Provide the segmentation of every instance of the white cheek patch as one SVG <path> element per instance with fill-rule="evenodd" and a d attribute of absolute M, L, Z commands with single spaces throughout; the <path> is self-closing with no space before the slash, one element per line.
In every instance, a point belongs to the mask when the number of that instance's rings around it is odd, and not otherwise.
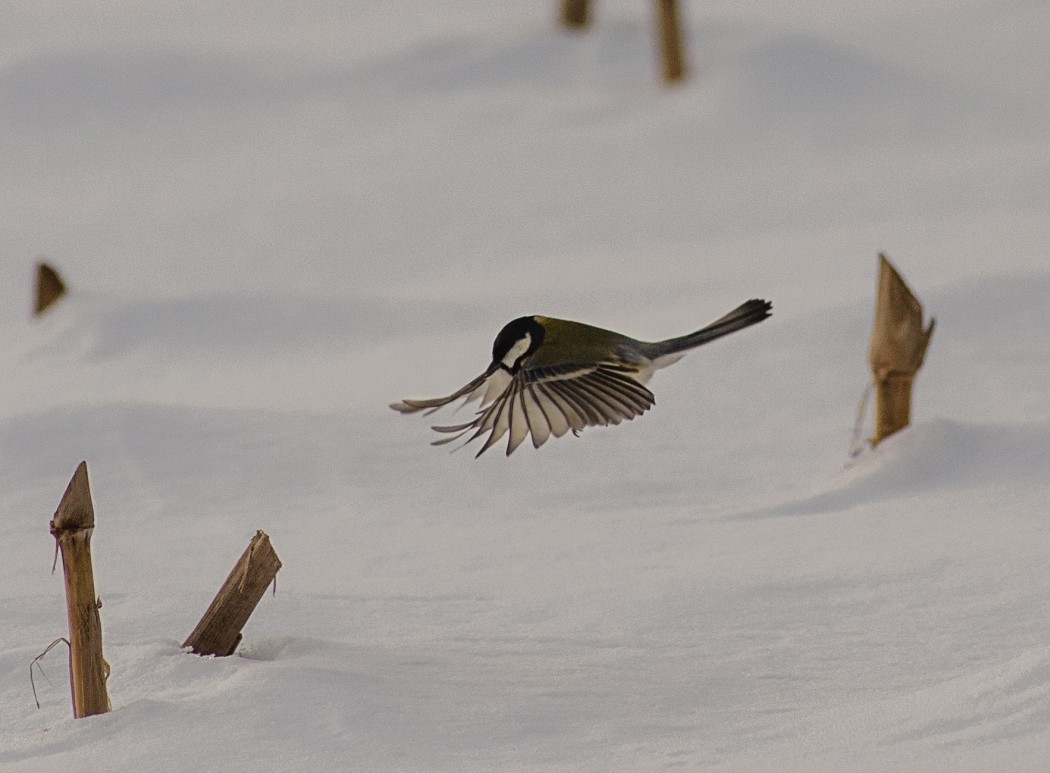
<path fill-rule="evenodd" d="M 525 332 L 525 335 L 514 344 L 502 360 L 502 365 L 509 369 L 512 369 L 520 357 L 527 352 L 531 345 L 531 334 Z"/>

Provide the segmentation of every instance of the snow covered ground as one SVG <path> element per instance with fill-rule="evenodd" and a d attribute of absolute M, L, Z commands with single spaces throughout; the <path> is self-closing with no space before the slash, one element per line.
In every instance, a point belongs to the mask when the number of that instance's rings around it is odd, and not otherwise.
<path fill-rule="evenodd" d="M 273 4 L 63 3 L 49 1 L 6 5 L 0 45 L 0 770 L 410 770 L 1041 771 L 1050 766 L 1050 160 L 1050 6 L 1036 2 L 684 3 L 693 78 L 670 91 L 655 83 L 648 2 L 603 0 L 587 35 L 568 35 L 554 25 L 556 3 L 458 0 Z M 639 420 L 503 455 L 434 450 L 427 421 L 390 412 L 389 401 L 448 393 L 482 370 L 499 327 L 515 316 L 544 312 L 655 339 L 693 331 L 751 296 L 774 301 L 771 320 L 699 350 L 651 382 L 658 406 Z M 63 652 L 46 657 L 34 707 L 28 663 L 66 629 L 62 579 L 52 575 L 48 521 L 79 460 L 88 460 L 98 523 L 93 541 L 113 713 L 73 721 Z M 850 464 L 847 453 L 866 366 L 878 250 L 895 261 L 938 323 L 916 390 L 913 427 Z M 285 567 L 247 625 L 238 656 L 204 660 L 178 649 L 256 529 L 268 532 Z M 67 278 L 73 293 L 41 321 L 28 319 L 32 264 L 46 254 Z"/>

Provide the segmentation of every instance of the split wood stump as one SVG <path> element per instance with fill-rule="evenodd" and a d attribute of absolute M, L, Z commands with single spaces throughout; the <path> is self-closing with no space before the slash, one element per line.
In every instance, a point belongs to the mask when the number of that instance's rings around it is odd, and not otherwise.
<path fill-rule="evenodd" d="M 923 362 L 936 321 L 932 317 L 927 328 L 923 329 L 923 307 L 885 255 L 879 254 L 879 270 L 874 325 L 868 356 L 876 391 L 875 431 L 872 441 L 873 447 L 910 423 L 912 389 L 915 377 Z"/>
<path fill-rule="evenodd" d="M 50 530 L 56 541 L 56 548 L 61 554 L 66 589 L 69 632 L 71 686 L 74 716 L 78 718 L 109 712 L 111 708 L 106 686 L 110 668 L 103 656 L 101 625 L 99 611 L 101 604 L 95 592 L 90 545 L 95 520 L 89 484 L 86 462 L 81 462 L 72 477 L 50 524 Z"/>
<path fill-rule="evenodd" d="M 206 612 L 182 646 L 200 655 L 227 656 L 233 654 L 242 638 L 241 631 L 282 565 L 271 544 L 268 535 L 260 530 L 255 535 L 227 578 Z"/>

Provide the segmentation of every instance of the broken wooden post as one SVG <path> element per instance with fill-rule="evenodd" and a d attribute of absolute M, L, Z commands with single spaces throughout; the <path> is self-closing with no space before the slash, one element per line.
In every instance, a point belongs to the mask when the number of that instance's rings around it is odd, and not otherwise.
<path fill-rule="evenodd" d="M 924 331 L 922 306 L 884 254 L 879 254 L 879 273 L 874 324 L 869 351 L 869 362 L 874 378 L 876 393 L 875 433 L 872 442 L 873 446 L 909 424 L 912 388 L 915 376 L 922 364 L 936 321 L 931 318 L 929 325 Z"/>
<path fill-rule="evenodd" d="M 260 530 L 255 535 L 222 586 L 206 612 L 182 646 L 200 655 L 227 656 L 233 654 L 242 638 L 241 631 L 282 565 L 271 545 L 268 535 Z"/>
<path fill-rule="evenodd" d="M 110 669 L 103 656 L 101 625 L 99 611 L 101 603 L 95 593 L 90 543 L 95 522 L 86 463 L 81 461 L 69 483 L 50 524 L 50 530 L 56 541 L 56 550 L 61 552 L 65 581 L 69 632 L 71 685 L 74 716 L 79 718 L 108 712 L 111 708 L 106 686 Z"/>
<path fill-rule="evenodd" d="M 34 316 L 39 316 L 62 297 L 66 291 L 66 286 L 57 271 L 45 262 L 40 261 L 36 265 L 36 280 L 34 312 Z"/>
<path fill-rule="evenodd" d="M 571 29 L 581 29 L 587 26 L 589 19 L 589 0 L 562 0 L 561 13 L 561 23 L 565 26 Z"/>
<path fill-rule="evenodd" d="M 660 45 L 662 54 L 663 74 L 665 82 L 672 83 L 682 80 L 686 72 L 682 31 L 679 17 L 677 0 L 655 0 L 660 39 Z"/>

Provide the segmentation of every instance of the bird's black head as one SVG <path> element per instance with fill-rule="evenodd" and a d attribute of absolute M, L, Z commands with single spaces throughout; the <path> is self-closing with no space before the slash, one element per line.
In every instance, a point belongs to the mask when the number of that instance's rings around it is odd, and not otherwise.
<path fill-rule="evenodd" d="M 517 318 L 506 325 L 497 336 L 493 345 L 493 364 L 502 367 L 512 374 L 516 374 L 520 368 L 523 360 L 532 353 L 542 344 L 545 333 L 543 326 L 532 316 Z"/>

